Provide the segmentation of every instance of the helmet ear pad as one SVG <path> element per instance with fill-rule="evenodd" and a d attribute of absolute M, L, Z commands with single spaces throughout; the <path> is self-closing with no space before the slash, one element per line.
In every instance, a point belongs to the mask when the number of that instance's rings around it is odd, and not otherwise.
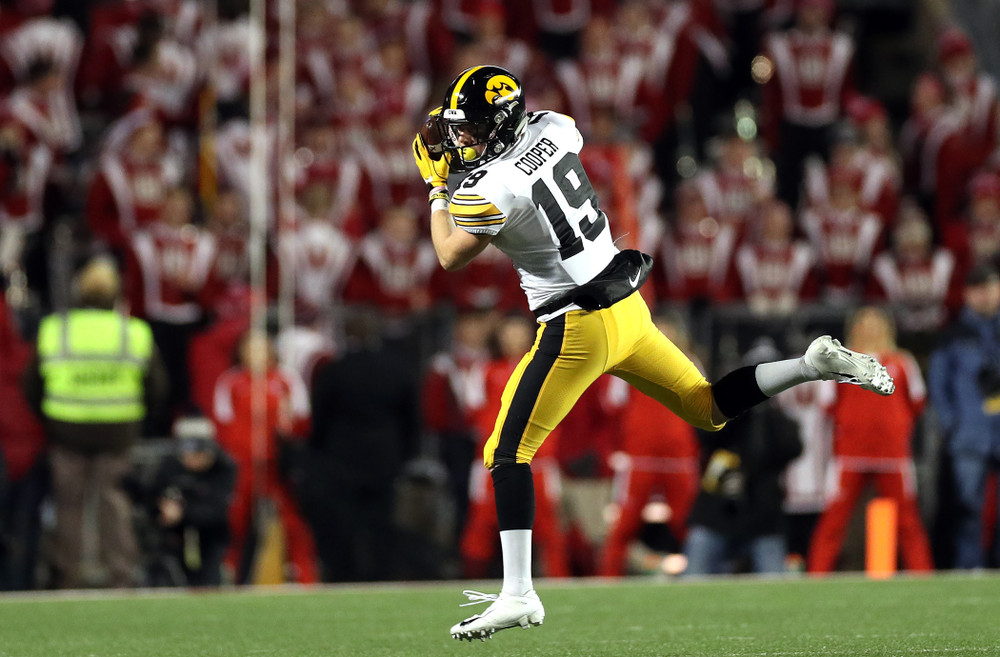
<path fill-rule="evenodd" d="M 512 116 L 511 108 L 507 107 L 503 107 L 494 115 L 493 119 L 496 126 L 501 126 Z M 494 154 L 498 154 L 506 148 L 505 144 L 495 140 L 492 146 Z M 517 105 L 516 101 L 510 105 Z"/>
<path fill-rule="evenodd" d="M 516 125 L 507 125 L 514 115 L 517 110 L 522 107 L 520 99 L 515 99 L 504 104 L 494 115 L 494 121 L 498 128 L 498 137 L 500 132 L 507 132 L 510 134 L 502 135 L 502 140 L 494 141 L 492 147 L 495 155 L 502 152 L 515 141 L 518 136 L 522 133 L 527 121 L 527 116 L 523 109 L 521 111 L 522 116 Z"/>

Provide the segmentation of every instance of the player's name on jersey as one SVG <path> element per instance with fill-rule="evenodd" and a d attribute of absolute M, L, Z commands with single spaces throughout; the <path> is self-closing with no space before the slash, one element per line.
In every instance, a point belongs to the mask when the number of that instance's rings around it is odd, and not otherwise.
<path fill-rule="evenodd" d="M 515 163 L 515 167 L 527 175 L 531 175 L 541 167 L 547 160 L 552 155 L 558 151 L 558 146 L 547 137 L 543 137 L 521 157 Z"/>

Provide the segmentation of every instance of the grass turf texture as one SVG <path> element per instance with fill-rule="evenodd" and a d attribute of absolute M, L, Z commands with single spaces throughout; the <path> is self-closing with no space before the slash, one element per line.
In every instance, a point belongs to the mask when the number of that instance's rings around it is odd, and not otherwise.
<path fill-rule="evenodd" d="M 1000 576 L 986 575 L 975 577 L 946 576 L 873 582 L 856 578 L 769 581 L 742 579 L 685 583 L 630 580 L 606 583 L 540 582 L 538 589 L 548 611 L 544 625 L 530 630 L 507 629 L 486 643 L 454 641 L 447 632 L 454 622 L 484 607 L 459 608 L 463 583 L 222 593 L 72 597 L 37 595 L 0 597 L 0 655 L 7 657 L 231 657 L 254 656 L 299 657 L 412 657 L 458 655 L 638 657 L 697 656 L 726 657 L 763 655 L 783 657 L 814 655 L 957 656 L 1000 656 Z"/>

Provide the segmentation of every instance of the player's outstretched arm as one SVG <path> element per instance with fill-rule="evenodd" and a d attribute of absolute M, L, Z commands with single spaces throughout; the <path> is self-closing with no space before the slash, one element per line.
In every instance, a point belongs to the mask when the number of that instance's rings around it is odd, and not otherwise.
<path fill-rule="evenodd" d="M 431 112 L 427 123 L 414 139 L 413 148 L 415 162 L 428 188 L 431 211 L 431 233 L 432 241 L 440 263 L 445 270 L 454 271 L 465 266 L 488 245 L 493 237 L 489 235 L 475 234 L 459 229 L 448 209 L 448 199 L 447 180 L 450 166 L 447 154 L 436 152 L 432 154 L 428 146 L 428 138 L 441 140 L 436 128 L 434 118 L 439 109 Z M 439 141 L 431 147 L 439 145 Z"/>

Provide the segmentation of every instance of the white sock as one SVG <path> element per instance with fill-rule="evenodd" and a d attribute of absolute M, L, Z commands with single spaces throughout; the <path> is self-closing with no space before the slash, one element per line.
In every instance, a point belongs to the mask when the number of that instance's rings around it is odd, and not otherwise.
<path fill-rule="evenodd" d="M 818 371 L 813 367 L 805 363 L 804 358 L 799 358 L 758 364 L 755 369 L 755 379 L 761 391 L 766 395 L 771 397 L 793 386 L 820 378 Z"/>
<path fill-rule="evenodd" d="M 500 532 L 504 575 L 502 593 L 520 596 L 533 589 L 531 571 L 532 559 L 531 555 L 532 539 L 532 529 L 506 530 Z"/>

